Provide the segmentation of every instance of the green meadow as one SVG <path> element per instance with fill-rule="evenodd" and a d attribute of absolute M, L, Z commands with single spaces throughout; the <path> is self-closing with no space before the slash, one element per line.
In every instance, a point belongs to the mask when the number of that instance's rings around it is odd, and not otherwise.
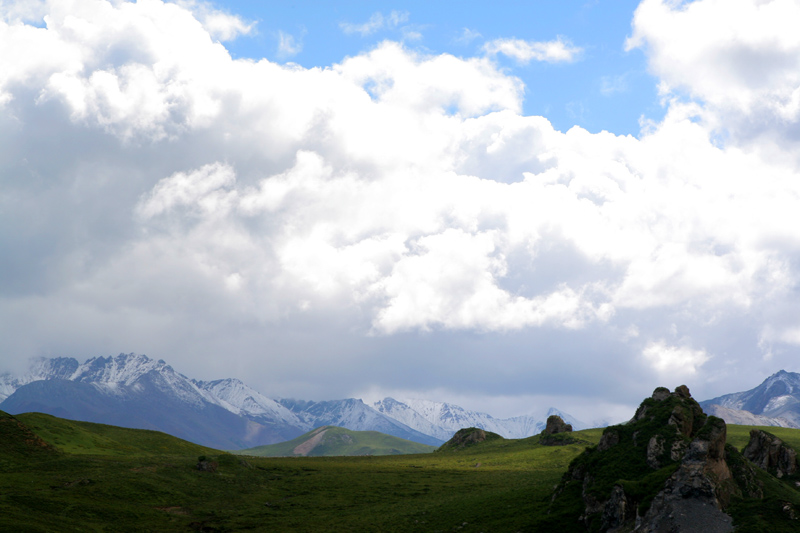
<path fill-rule="evenodd" d="M 392 531 L 546 531 L 551 493 L 572 459 L 601 438 L 601 428 L 575 432 L 576 442 L 561 446 L 542 446 L 537 436 L 519 440 L 496 439 L 459 450 L 407 455 L 340 457 L 259 457 L 235 455 L 198 446 L 161 433 L 64 420 L 32 412 L 14 417 L 41 438 L 41 442 L 12 425 L 13 419 L 3 413 L 0 419 L 0 449 L 6 450 L 0 464 L 0 530 L 17 531 Z M 730 427 L 729 436 L 738 443 L 750 428 Z M 786 442 L 800 443 L 800 430 L 786 430 Z M 197 467 L 201 455 L 216 471 L 200 471 Z M 558 529 L 562 531 L 579 530 L 574 523 Z"/>
<path fill-rule="evenodd" d="M 333 426 L 322 426 L 294 439 L 281 443 L 260 446 L 238 451 L 237 454 L 265 457 L 322 456 L 395 455 L 422 453 L 434 452 L 435 447 L 403 439 L 375 431 L 353 431 L 345 428 Z"/>

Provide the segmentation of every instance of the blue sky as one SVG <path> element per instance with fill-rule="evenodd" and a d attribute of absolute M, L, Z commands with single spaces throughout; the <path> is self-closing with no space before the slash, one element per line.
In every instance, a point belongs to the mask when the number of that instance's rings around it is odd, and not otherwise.
<path fill-rule="evenodd" d="M 623 420 L 654 387 L 687 384 L 699 400 L 750 388 L 778 370 L 800 371 L 800 184 L 800 6 L 792 0 L 644 0 L 640 2 L 400 3 L 231 3 L 83 0 L 19 1 L 0 3 L 0 321 L 0 371 L 21 371 L 33 357 L 70 356 L 80 359 L 133 352 L 164 360 L 195 379 L 240 378 L 266 395 L 312 399 L 397 397 L 448 401 L 503 417 L 555 407 L 584 420 Z"/>
<path fill-rule="evenodd" d="M 648 73 L 645 55 L 640 49 L 625 51 L 625 40 L 630 34 L 632 15 L 637 1 L 489 2 L 405 2 L 400 5 L 384 2 L 290 2 L 273 5 L 250 2 L 226 2 L 220 7 L 256 23 L 254 32 L 227 45 L 233 56 L 282 62 L 293 61 L 307 68 L 328 66 L 373 47 L 383 40 L 401 41 L 409 48 L 424 54 L 446 53 L 461 57 L 479 55 L 485 42 L 501 38 L 516 38 L 528 41 L 550 41 L 562 37 L 583 50 L 574 62 L 555 64 L 535 61 L 524 64 L 501 55 L 496 59 L 504 69 L 524 82 L 526 91 L 523 110 L 526 114 L 546 116 L 562 132 L 577 124 L 593 133 L 605 130 L 618 134 L 638 135 L 641 117 L 658 120 L 665 114 L 656 91 L 656 79 Z M 344 33 L 342 25 L 364 25 L 377 16 L 385 21 L 371 33 Z M 299 50 L 295 55 L 281 50 L 281 36 L 291 38 Z M 392 13 L 398 15 L 402 22 L 391 22 Z"/>

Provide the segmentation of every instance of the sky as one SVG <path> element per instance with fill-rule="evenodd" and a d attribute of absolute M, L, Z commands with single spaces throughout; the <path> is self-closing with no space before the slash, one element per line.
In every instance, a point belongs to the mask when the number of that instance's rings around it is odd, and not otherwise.
<path fill-rule="evenodd" d="M 447 401 L 504 418 L 555 406 L 582 420 L 624 420 L 656 386 L 688 385 L 698 400 L 752 388 L 777 370 L 800 371 L 800 33 L 800 4 L 792 0 L 678 0 L 525 2 L 263 2 L 1 1 L 0 6 L 0 371 L 20 372 L 32 357 L 70 356 L 79 359 L 133 352 L 165 360 L 181 373 L 197 379 L 239 378 L 268 396 L 310 399 L 406 397 Z"/>

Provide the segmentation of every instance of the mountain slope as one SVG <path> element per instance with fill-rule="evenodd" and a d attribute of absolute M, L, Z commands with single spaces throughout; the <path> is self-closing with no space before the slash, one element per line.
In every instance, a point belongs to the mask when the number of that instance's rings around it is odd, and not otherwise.
<path fill-rule="evenodd" d="M 760 422 L 770 422 L 764 425 L 786 426 L 800 428 L 800 374 L 781 370 L 765 380 L 759 385 L 751 390 L 729 394 L 701 402 L 700 405 L 707 410 L 717 405 L 727 409 L 745 411 L 763 417 Z M 734 417 L 731 422 L 736 424 Z"/>
<path fill-rule="evenodd" d="M 268 457 L 315 456 L 348 456 L 371 455 L 395 455 L 425 453 L 429 453 L 436 449 L 432 446 L 426 445 L 373 431 L 353 431 L 345 428 L 333 426 L 322 426 L 290 441 L 276 444 L 256 447 L 239 451 L 240 454 Z"/>

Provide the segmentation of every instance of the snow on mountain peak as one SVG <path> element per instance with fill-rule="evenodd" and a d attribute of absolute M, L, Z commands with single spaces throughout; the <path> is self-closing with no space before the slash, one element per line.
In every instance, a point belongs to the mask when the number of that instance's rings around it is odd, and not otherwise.
<path fill-rule="evenodd" d="M 122 385 L 128 386 L 132 384 L 143 375 L 154 370 L 160 374 L 174 373 L 173 369 L 162 360 L 153 360 L 145 355 L 129 353 L 131 354 L 120 354 L 115 357 L 101 357 L 91 358 L 77 368 L 69 379 L 75 381 L 86 382 L 113 386 Z"/>
<path fill-rule="evenodd" d="M 767 390 L 771 389 L 775 386 L 786 386 L 786 394 L 792 394 L 799 390 L 800 390 L 800 374 L 788 372 L 784 370 L 781 370 L 765 380 L 764 384 Z"/>
<path fill-rule="evenodd" d="M 276 418 L 284 422 L 296 425 L 302 425 L 297 416 L 284 406 L 272 399 L 268 398 L 239 380 L 232 378 L 227 378 L 208 382 L 200 381 L 192 381 L 200 390 L 206 392 L 213 401 L 222 407 L 237 414 L 260 418 Z"/>

